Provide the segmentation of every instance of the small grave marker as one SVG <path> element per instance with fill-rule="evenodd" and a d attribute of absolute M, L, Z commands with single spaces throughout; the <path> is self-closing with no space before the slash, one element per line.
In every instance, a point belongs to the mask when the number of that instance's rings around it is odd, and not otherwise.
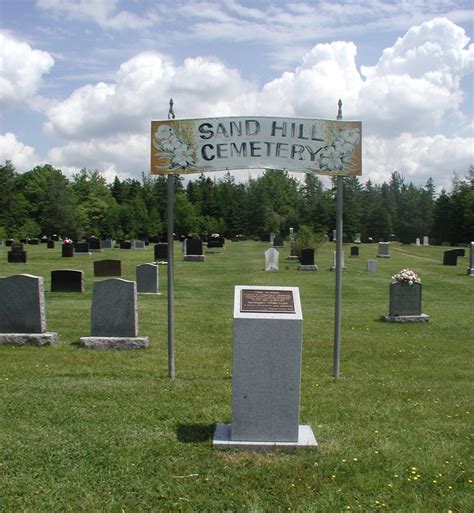
<path fill-rule="evenodd" d="M 60 270 L 55 270 L 51 271 L 51 292 L 61 292 L 84 293 L 84 273 L 80 270 L 75 270 L 64 269 Z"/>
<path fill-rule="evenodd" d="M 276 249 L 272 248 L 270 248 L 265 251 L 265 271 L 268 272 L 275 272 L 279 270 L 279 253 Z"/>

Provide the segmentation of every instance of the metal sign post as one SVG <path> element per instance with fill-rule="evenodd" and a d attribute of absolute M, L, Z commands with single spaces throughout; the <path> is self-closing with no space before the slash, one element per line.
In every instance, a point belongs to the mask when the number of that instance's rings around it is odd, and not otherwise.
<path fill-rule="evenodd" d="M 174 233 L 174 174 L 169 174 L 167 180 L 167 232 L 168 254 L 168 270 L 167 268 L 168 286 L 167 290 L 168 296 L 168 375 L 171 379 L 175 380 L 175 362 L 174 339 L 174 263 L 173 259 Z M 173 100 L 170 98 L 170 107 L 168 115 L 168 119 L 174 119 L 175 115 L 173 109 Z"/>
<path fill-rule="evenodd" d="M 341 316 L 342 312 L 341 308 L 342 288 L 342 259 L 343 237 L 343 176 L 337 176 L 336 221 L 336 267 L 335 271 L 336 275 L 335 284 L 335 321 L 334 336 L 333 359 L 333 377 L 339 379 L 340 357 L 340 344 L 341 322 Z M 338 105 L 338 111 L 337 120 L 342 120 L 342 102 L 339 98 Z"/>

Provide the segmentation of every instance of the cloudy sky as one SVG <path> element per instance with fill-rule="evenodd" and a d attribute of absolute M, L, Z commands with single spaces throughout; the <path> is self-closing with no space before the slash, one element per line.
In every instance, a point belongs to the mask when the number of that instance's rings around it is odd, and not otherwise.
<path fill-rule="evenodd" d="M 9 158 L 21 173 L 41 163 L 50 163 L 69 175 L 84 167 L 102 171 L 107 179 L 135 177 L 149 172 L 150 120 L 167 118 L 169 97 L 174 98 L 176 115 L 181 118 L 238 115 L 264 115 L 329 118 L 337 116 L 337 100 L 342 97 L 344 118 L 363 121 L 363 179 L 381 183 L 395 170 L 420 186 L 431 176 L 437 186 L 449 188 L 453 172 L 465 177 L 474 161 L 474 43 L 474 12 L 471 0 L 402 0 L 294 1 L 260 0 L 0 0 L 0 163 Z"/>

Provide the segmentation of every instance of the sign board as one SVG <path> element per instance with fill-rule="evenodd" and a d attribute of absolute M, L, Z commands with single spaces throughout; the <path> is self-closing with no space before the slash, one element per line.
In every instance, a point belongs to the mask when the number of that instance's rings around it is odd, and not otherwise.
<path fill-rule="evenodd" d="M 196 173 L 235 169 L 282 169 L 295 172 L 346 176 L 361 175 L 361 121 L 340 121 L 303 118 L 263 117 L 225 117 L 196 119 L 151 121 L 151 174 Z"/>
<path fill-rule="evenodd" d="M 270 290 L 266 289 L 241 289 L 240 308 L 240 312 L 245 313 L 278 313 L 283 314 L 287 313 L 292 314 L 296 314 L 293 296 L 293 292 L 290 290 L 282 290 L 274 289 Z"/>

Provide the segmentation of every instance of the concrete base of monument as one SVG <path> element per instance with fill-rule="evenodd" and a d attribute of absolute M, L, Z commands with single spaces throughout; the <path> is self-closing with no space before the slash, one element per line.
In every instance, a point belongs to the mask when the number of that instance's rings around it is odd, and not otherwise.
<path fill-rule="evenodd" d="M 185 255 L 184 258 L 185 261 L 196 261 L 201 262 L 205 261 L 205 255 Z"/>
<path fill-rule="evenodd" d="M 317 265 L 299 265 L 298 268 L 298 270 L 303 271 L 318 271 L 319 269 Z"/>
<path fill-rule="evenodd" d="M 91 337 L 80 337 L 80 347 L 89 349 L 106 350 L 125 350 L 144 349 L 149 346 L 149 337 Z"/>
<path fill-rule="evenodd" d="M 299 425 L 298 440 L 289 442 L 269 441 L 253 441 L 231 440 L 231 424 L 217 424 L 214 435 L 213 443 L 213 447 L 218 448 L 232 448 L 253 451 L 268 451 L 274 449 L 284 449 L 291 450 L 297 448 L 317 449 L 318 445 L 310 425 Z"/>
<path fill-rule="evenodd" d="M 76 252 L 75 251 L 74 256 L 91 256 L 92 254 L 92 252 L 88 251 L 90 252 Z"/>
<path fill-rule="evenodd" d="M 336 267 L 334 266 L 332 266 L 331 269 L 331 271 L 335 272 L 336 271 Z M 346 271 L 347 269 L 344 265 L 342 268 L 342 271 Z"/>
<path fill-rule="evenodd" d="M 155 261 L 154 263 L 158 265 L 168 265 L 168 262 L 166 261 Z"/>
<path fill-rule="evenodd" d="M 287 260 L 299 260 L 299 257 L 296 255 L 291 255 L 287 257 Z"/>
<path fill-rule="evenodd" d="M 390 258 L 390 255 L 386 255 L 378 254 L 376 256 L 379 258 Z"/>
<path fill-rule="evenodd" d="M 162 294 L 159 292 L 138 292 L 138 295 L 143 296 L 141 295 L 148 296 L 159 296 Z"/>
<path fill-rule="evenodd" d="M 21 346 L 24 345 L 47 346 L 52 346 L 57 344 L 59 340 L 58 333 L 52 332 L 48 332 L 44 333 L 35 334 L 27 333 L 0 333 L 0 345 L 17 345 Z"/>
<path fill-rule="evenodd" d="M 422 314 L 420 315 L 410 315 L 400 316 L 382 315 L 381 319 L 388 322 L 409 323 L 424 323 L 429 322 L 430 318 L 427 314 Z"/>

